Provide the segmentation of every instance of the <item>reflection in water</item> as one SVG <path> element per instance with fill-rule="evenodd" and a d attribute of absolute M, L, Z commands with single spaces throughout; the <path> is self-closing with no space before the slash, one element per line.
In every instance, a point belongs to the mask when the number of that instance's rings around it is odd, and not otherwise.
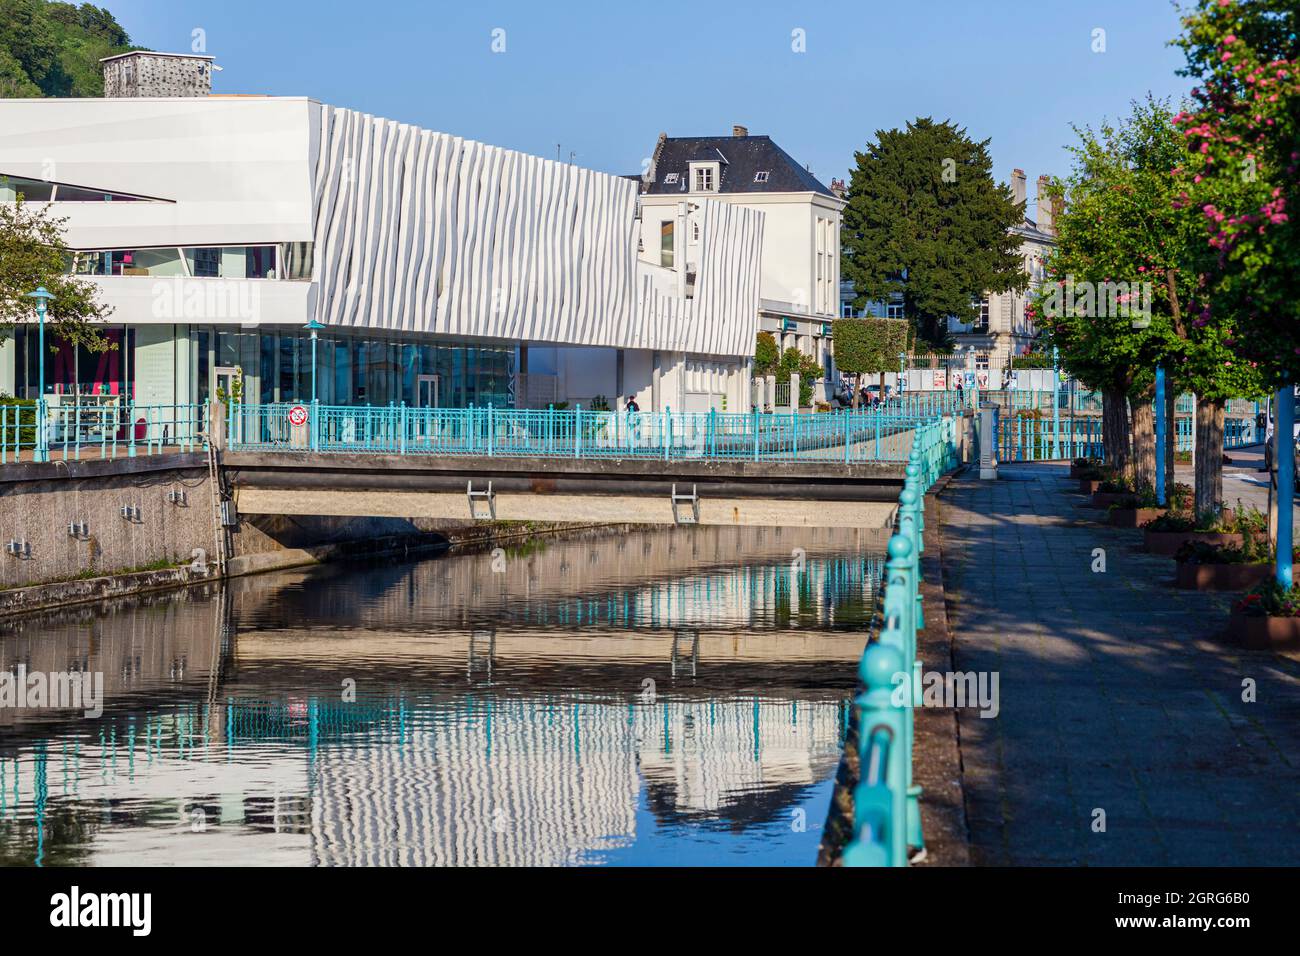
<path fill-rule="evenodd" d="M 74 710 L 0 710 L 0 861 L 12 864 L 146 863 L 375 865 L 665 863 L 812 864 L 842 742 L 862 635 L 874 604 L 884 540 L 872 531 L 690 528 L 578 541 L 540 541 L 502 555 L 462 554 L 421 561 L 343 565 L 268 575 L 122 605 L 10 622 L 0 629 L 0 669 L 52 672 L 78 668 L 105 672 L 105 715 L 90 721 Z"/>

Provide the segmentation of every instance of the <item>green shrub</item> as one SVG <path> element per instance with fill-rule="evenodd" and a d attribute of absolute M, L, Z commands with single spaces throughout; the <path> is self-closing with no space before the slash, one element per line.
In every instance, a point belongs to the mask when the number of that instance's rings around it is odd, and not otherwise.
<path fill-rule="evenodd" d="M 1233 606 L 1238 612 L 1251 616 L 1272 616 L 1293 617 L 1300 616 L 1300 586 L 1293 585 L 1289 590 L 1282 587 L 1273 578 L 1251 590 Z"/>
<path fill-rule="evenodd" d="M 833 320 L 833 336 L 835 363 L 841 371 L 860 375 L 883 373 L 898 370 L 898 354 L 906 350 L 908 324 L 905 320 L 874 318 Z"/>
<path fill-rule="evenodd" d="M 6 446 L 12 449 L 14 445 L 14 426 L 17 425 L 17 439 L 19 446 L 34 446 L 36 439 L 36 401 L 31 399 L 20 399 L 7 396 L 0 396 L 0 421 L 5 425 L 3 439 Z"/>
<path fill-rule="evenodd" d="M 761 332 L 757 334 L 754 358 L 754 376 L 761 377 L 775 373 L 780 356 L 775 337 L 769 332 Z"/>
<path fill-rule="evenodd" d="M 1180 546 L 1174 557 L 1178 562 L 1190 564 L 1260 564 L 1272 560 L 1272 549 L 1266 541 L 1254 536 L 1247 536 L 1241 547 L 1226 547 L 1207 542 L 1189 541 Z"/>

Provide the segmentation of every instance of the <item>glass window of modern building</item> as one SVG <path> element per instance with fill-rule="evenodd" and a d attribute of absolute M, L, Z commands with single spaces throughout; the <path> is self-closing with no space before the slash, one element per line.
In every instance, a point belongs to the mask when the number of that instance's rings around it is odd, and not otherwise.
<path fill-rule="evenodd" d="M 45 377 L 47 395 L 78 397 L 124 396 L 129 400 L 156 404 L 160 393 L 168 404 L 200 403 L 217 397 L 217 388 L 235 376 L 242 381 L 242 401 L 253 403 L 307 402 L 312 399 L 312 346 L 309 334 L 298 328 L 264 328 L 253 330 L 215 326 L 161 324 L 146 326 L 106 325 L 102 330 L 110 348 L 101 352 L 68 345 L 48 332 Z M 412 341 L 360 331 L 332 330 L 320 333 L 317 343 L 317 397 L 324 405 L 401 405 L 420 407 L 512 406 L 515 348 L 448 341 Z M 39 379 L 37 331 L 31 324 L 15 327 L 15 395 L 35 399 Z M 144 397 L 138 392 L 142 381 L 150 383 Z"/>
<path fill-rule="evenodd" d="M 5 175 L 0 175 L 0 202 L 15 202 L 20 194 L 28 202 L 45 202 L 51 199 L 53 192 L 53 183 Z"/>
<path fill-rule="evenodd" d="M 0 202 L 14 202 L 20 194 L 29 202 L 105 202 L 112 201 L 127 202 L 150 201 L 144 197 L 16 176 L 0 173 Z"/>

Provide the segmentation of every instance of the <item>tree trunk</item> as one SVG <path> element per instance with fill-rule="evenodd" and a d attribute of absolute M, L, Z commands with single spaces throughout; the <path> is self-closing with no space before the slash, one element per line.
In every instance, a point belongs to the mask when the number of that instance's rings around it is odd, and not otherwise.
<path fill-rule="evenodd" d="M 1165 430 L 1164 460 L 1166 501 L 1172 505 L 1176 480 L 1175 470 L 1176 462 L 1177 429 L 1176 422 L 1177 389 L 1167 377 L 1165 385 L 1165 412 L 1164 416 Z"/>
<path fill-rule="evenodd" d="M 1154 491 L 1156 482 L 1156 455 L 1154 425 L 1154 409 L 1151 395 L 1146 394 L 1132 399 L 1132 441 L 1135 488 L 1139 491 Z"/>
<path fill-rule="evenodd" d="M 1212 400 L 1198 397 L 1195 412 L 1195 513 L 1198 518 L 1208 518 L 1218 515 L 1222 505 L 1222 467 L 1224 435 L 1224 413 L 1225 405 L 1222 399 Z"/>
<path fill-rule="evenodd" d="M 1126 396 L 1124 392 L 1116 389 L 1103 390 L 1103 438 L 1105 461 L 1121 477 L 1132 478 L 1131 440 Z"/>

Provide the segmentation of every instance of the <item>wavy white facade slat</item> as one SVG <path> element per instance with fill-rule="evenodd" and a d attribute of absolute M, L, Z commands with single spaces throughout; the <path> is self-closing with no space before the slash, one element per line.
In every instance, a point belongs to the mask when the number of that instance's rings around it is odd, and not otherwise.
<path fill-rule="evenodd" d="M 326 324 L 558 344 L 669 350 L 716 356 L 748 357 L 757 325 L 759 262 L 763 223 L 759 211 L 708 201 L 700 202 L 702 240 L 693 299 L 677 295 L 675 274 L 637 260 L 636 185 L 628 180 L 338 108 L 319 105 L 320 136 L 315 171 L 313 232 L 320 264 L 318 318 Z"/>

